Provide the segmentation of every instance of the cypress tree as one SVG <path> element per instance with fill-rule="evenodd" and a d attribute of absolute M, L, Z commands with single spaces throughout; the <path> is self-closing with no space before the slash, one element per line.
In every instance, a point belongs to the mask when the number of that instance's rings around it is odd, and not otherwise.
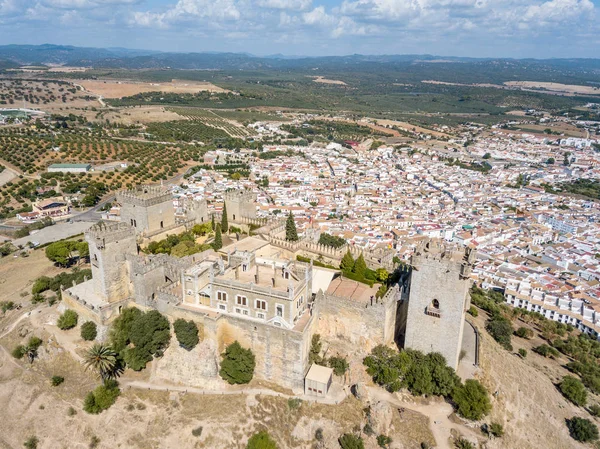
<path fill-rule="evenodd" d="M 357 275 L 363 277 L 365 275 L 367 268 L 362 252 L 359 257 L 356 260 L 353 267 L 352 272 Z"/>
<path fill-rule="evenodd" d="M 291 211 L 290 212 L 287 219 L 286 226 L 286 240 L 289 241 L 297 241 L 299 240 L 295 223 L 294 218 Z"/>
<path fill-rule="evenodd" d="M 211 217 L 211 227 L 212 231 L 215 231 L 215 222 L 214 213 Z"/>
<path fill-rule="evenodd" d="M 344 272 L 350 272 L 354 269 L 355 262 L 349 250 L 348 250 L 344 256 L 343 257 L 340 264 L 340 269 Z"/>
<path fill-rule="evenodd" d="M 216 231 L 214 240 L 212 244 L 213 249 L 216 251 L 222 248 L 223 245 L 222 240 L 221 225 L 217 223 L 216 227 Z"/>
<path fill-rule="evenodd" d="M 227 211 L 226 203 L 225 201 L 222 213 L 221 226 L 222 231 L 226 232 L 227 233 L 229 228 L 228 224 Z"/>

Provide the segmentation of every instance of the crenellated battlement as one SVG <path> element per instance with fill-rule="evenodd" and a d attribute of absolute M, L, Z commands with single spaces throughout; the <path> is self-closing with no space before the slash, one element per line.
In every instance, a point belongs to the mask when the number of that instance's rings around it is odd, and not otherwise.
<path fill-rule="evenodd" d="M 252 203 L 256 201 L 257 197 L 255 193 L 250 190 L 232 190 L 224 192 L 224 197 L 225 201 L 236 202 L 245 202 Z"/>
<path fill-rule="evenodd" d="M 172 201 L 172 193 L 163 186 L 141 186 L 135 189 L 121 191 L 117 193 L 117 201 L 122 204 L 129 204 L 141 207 L 149 207 L 155 205 Z"/>
<path fill-rule="evenodd" d="M 126 223 L 112 222 L 113 223 L 100 222 L 90 228 L 85 233 L 86 241 L 102 241 L 103 246 L 107 243 L 115 242 L 131 237 L 135 237 L 135 229 Z"/>

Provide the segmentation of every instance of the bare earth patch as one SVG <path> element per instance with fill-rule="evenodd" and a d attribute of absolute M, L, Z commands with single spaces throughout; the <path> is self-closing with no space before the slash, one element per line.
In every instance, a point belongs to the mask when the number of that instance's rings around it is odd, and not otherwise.
<path fill-rule="evenodd" d="M 171 82 L 155 83 L 150 83 L 127 81 L 105 80 L 82 80 L 76 82 L 94 94 L 99 95 L 105 98 L 120 98 L 146 92 L 154 92 L 177 93 L 181 94 L 188 93 L 197 93 L 203 91 L 222 93 L 227 91 L 209 82 L 194 82 L 178 80 L 172 80 Z"/>
<path fill-rule="evenodd" d="M 340 80 L 333 80 L 325 78 L 322 76 L 315 76 L 313 80 L 314 82 L 319 83 L 325 84 L 340 85 L 346 86 L 347 84 L 344 82 Z"/>
<path fill-rule="evenodd" d="M 550 91 L 555 93 L 570 94 L 596 95 L 600 95 L 600 87 L 574 85 L 570 85 L 548 82 L 526 81 L 511 81 L 503 83 L 508 86 L 512 86 L 527 89 L 537 89 Z"/>

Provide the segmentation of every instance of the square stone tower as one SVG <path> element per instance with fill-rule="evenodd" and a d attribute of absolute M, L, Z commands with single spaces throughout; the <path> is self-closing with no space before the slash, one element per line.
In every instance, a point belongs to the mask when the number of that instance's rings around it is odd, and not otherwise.
<path fill-rule="evenodd" d="M 470 305 L 469 294 L 471 269 L 475 254 L 469 247 L 464 251 L 448 248 L 439 242 L 432 240 L 416 249 L 411 261 L 412 269 L 404 343 L 404 347 L 419 350 L 425 353 L 438 352 L 445 357 L 449 366 L 457 368 L 461 349 L 465 314 Z"/>
<path fill-rule="evenodd" d="M 133 226 L 138 234 L 150 235 L 170 228 L 175 227 L 175 212 L 173 204 L 173 196 L 168 190 L 161 186 L 142 186 L 133 190 L 122 191 L 117 194 L 117 200 L 121 205 L 121 221 Z"/>
<path fill-rule="evenodd" d="M 107 302 L 115 302 L 125 299 L 131 295 L 131 288 L 128 263 L 126 259 L 127 255 L 137 255 L 137 247 L 135 229 L 126 223 L 108 223 L 100 222 L 89 229 L 85 234 L 85 238 L 89 245 L 89 249 L 92 272 L 92 282 L 94 293 Z"/>
<path fill-rule="evenodd" d="M 234 222 L 243 218 L 248 218 L 252 219 L 256 218 L 256 194 L 248 190 L 233 190 L 224 193 L 224 198 L 227 209 L 227 215 L 228 221 Z"/>

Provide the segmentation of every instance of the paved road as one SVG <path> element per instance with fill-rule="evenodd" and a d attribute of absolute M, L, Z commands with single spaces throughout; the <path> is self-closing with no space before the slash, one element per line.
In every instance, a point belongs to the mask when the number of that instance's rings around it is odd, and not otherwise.
<path fill-rule="evenodd" d="M 29 242 L 38 242 L 40 245 L 64 239 L 80 234 L 84 232 L 96 222 L 94 221 L 79 221 L 71 223 L 61 222 L 38 231 L 30 235 L 13 241 L 14 246 L 25 245 Z"/>
<path fill-rule="evenodd" d="M 101 214 L 100 209 L 108 203 L 115 201 L 115 195 L 112 195 L 100 201 L 97 205 L 90 209 L 84 212 L 77 214 L 73 215 L 72 221 L 77 222 L 98 222 L 101 218 Z"/>

